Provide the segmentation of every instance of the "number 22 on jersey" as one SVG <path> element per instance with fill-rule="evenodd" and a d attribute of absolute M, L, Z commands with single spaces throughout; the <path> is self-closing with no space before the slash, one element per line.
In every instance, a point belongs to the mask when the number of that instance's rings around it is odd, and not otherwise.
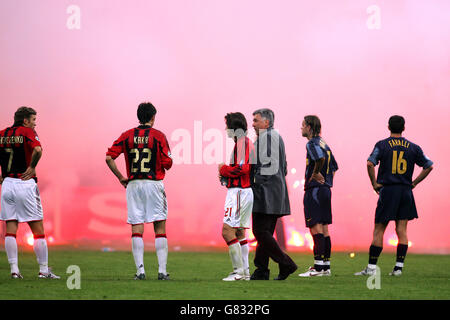
<path fill-rule="evenodd" d="M 149 148 L 145 148 L 140 151 L 139 149 L 135 148 L 130 150 L 130 153 L 134 153 L 135 155 L 132 166 L 131 171 L 133 173 L 140 171 L 142 173 L 146 173 L 150 172 L 150 168 L 145 167 L 145 164 L 150 162 L 152 153 L 150 149 Z M 143 155 L 142 160 L 140 154 L 142 153 Z M 139 166 L 140 166 L 140 170 L 139 171 Z"/>

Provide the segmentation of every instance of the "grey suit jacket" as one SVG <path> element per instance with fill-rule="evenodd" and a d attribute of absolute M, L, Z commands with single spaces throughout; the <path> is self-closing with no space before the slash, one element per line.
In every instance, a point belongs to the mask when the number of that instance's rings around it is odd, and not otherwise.
<path fill-rule="evenodd" d="M 277 215 L 282 216 L 290 214 L 290 205 L 287 187 L 285 177 L 287 174 L 287 165 L 284 142 L 278 132 L 271 128 L 260 132 L 258 137 L 254 144 L 256 149 L 257 159 L 254 175 L 254 183 L 252 187 L 254 195 L 253 212 Z"/>

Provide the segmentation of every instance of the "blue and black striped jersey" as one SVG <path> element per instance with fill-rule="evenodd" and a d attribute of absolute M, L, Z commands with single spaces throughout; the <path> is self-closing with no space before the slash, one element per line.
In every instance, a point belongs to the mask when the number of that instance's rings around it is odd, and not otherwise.
<path fill-rule="evenodd" d="M 305 190 L 311 188 L 321 186 L 333 187 L 333 173 L 338 170 L 338 165 L 332 153 L 330 148 L 324 140 L 319 136 L 310 139 L 306 145 L 307 153 L 306 165 L 305 178 L 305 182 L 304 186 Z M 324 165 L 320 171 L 326 182 L 323 185 L 313 180 L 309 181 L 312 175 L 314 169 L 315 161 L 325 157 Z"/>

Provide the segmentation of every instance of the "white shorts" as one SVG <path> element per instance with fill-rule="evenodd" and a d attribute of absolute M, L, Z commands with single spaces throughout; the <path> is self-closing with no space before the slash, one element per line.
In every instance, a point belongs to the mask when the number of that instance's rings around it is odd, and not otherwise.
<path fill-rule="evenodd" d="M 156 221 L 162 221 L 167 219 L 168 210 L 166 196 L 163 181 L 159 180 L 159 181 L 144 179 L 140 179 L 136 180 L 133 180 L 129 182 L 126 189 L 128 216 L 127 223 L 134 225 L 134 224 L 149 223 Z"/>
<path fill-rule="evenodd" d="M 228 225 L 234 228 L 239 228 L 250 229 L 250 219 L 252 214 L 253 202 L 253 193 L 251 188 L 229 188 L 227 194 L 224 207 L 225 213 L 223 223 Z"/>
<path fill-rule="evenodd" d="M 38 187 L 35 180 L 31 179 L 26 181 L 16 178 L 12 178 L 6 177 L 2 183 L 1 196 L 1 207 L 0 220 L 10 221 L 11 220 L 16 220 L 19 222 L 27 222 L 43 220 L 43 211 Z"/>

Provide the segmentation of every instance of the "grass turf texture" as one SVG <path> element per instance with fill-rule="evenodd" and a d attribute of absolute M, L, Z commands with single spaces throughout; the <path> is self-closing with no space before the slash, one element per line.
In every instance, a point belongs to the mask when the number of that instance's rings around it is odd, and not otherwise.
<path fill-rule="evenodd" d="M 357 253 L 353 259 L 347 253 L 333 253 L 332 258 L 332 277 L 300 278 L 298 274 L 307 270 L 313 259 L 311 254 L 295 253 L 290 254 L 300 268 L 285 281 L 276 281 L 272 280 L 278 273 L 278 266 L 271 261 L 269 266 L 271 273 L 269 281 L 248 281 L 226 282 L 220 280 L 230 272 L 231 265 L 228 252 L 169 252 L 168 269 L 172 281 L 158 281 L 156 253 L 149 251 L 145 252 L 144 260 L 146 271 L 147 281 L 133 281 L 135 269 L 131 252 L 70 251 L 50 249 L 49 258 L 54 273 L 61 276 L 61 280 L 37 279 L 38 267 L 34 252 L 19 252 L 19 266 L 24 279 L 11 279 L 5 251 L 0 253 L 0 299 L 101 299 L 198 300 L 268 300 L 345 299 L 450 299 L 450 256 L 409 254 L 406 259 L 404 271 L 401 277 L 388 276 L 395 262 L 395 254 L 382 253 L 378 264 L 381 269 L 381 290 L 369 290 L 366 285 L 367 277 L 357 277 L 352 274 L 361 270 L 367 265 L 367 253 Z M 66 272 L 68 265 L 78 265 L 81 270 L 81 290 L 68 290 L 66 283 L 69 276 Z M 252 262 L 254 253 L 250 252 L 250 271 L 254 269 Z"/>

